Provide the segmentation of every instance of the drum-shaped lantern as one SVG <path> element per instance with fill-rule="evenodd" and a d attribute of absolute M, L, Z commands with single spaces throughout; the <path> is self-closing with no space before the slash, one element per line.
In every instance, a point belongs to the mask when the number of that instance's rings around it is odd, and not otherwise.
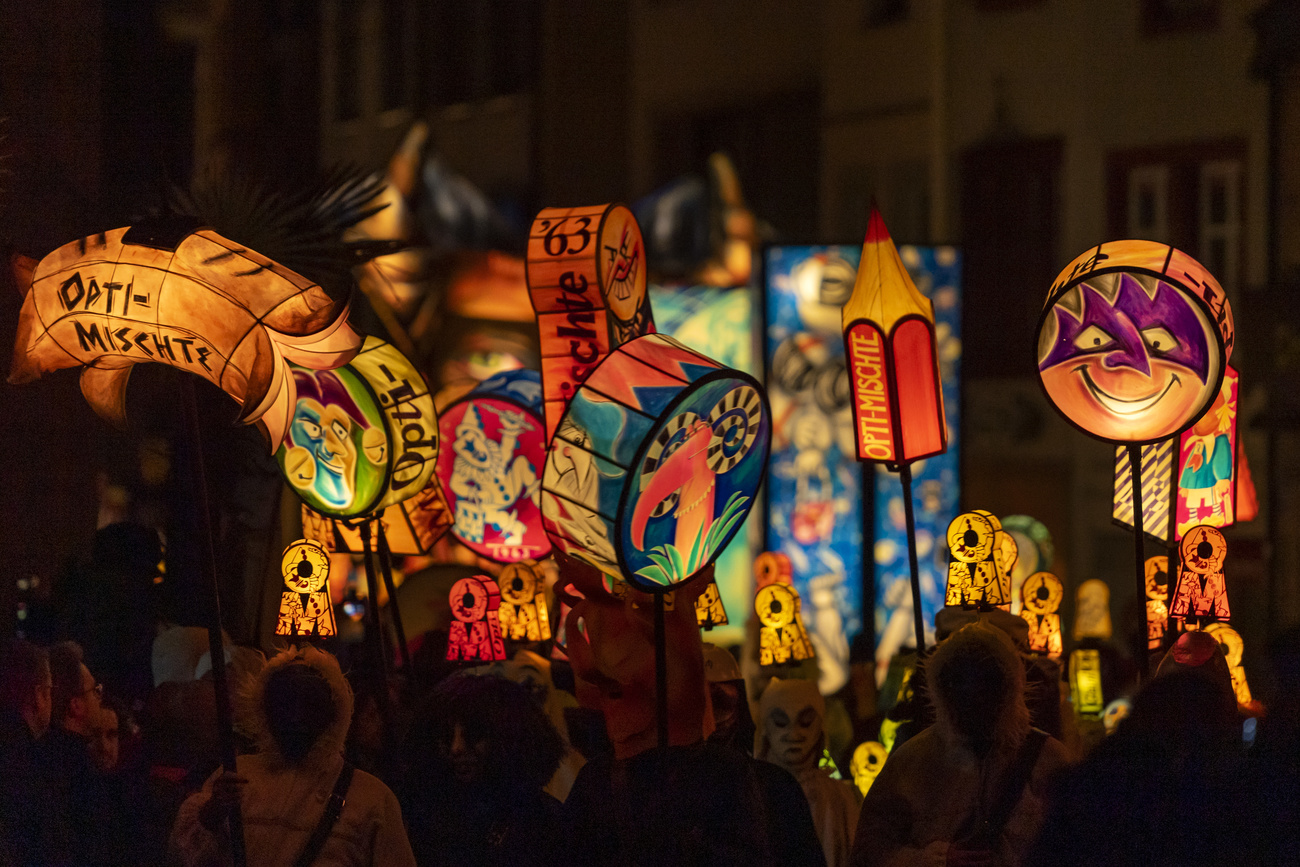
<path fill-rule="evenodd" d="M 698 354 L 672 339 L 658 334 L 639 337 L 617 348 L 586 380 L 566 409 L 551 444 L 543 477 L 542 508 L 546 530 L 558 548 L 648 592 L 664 591 L 692 577 L 714 560 L 737 531 L 754 503 L 767 461 L 771 432 L 770 414 L 761 385 L 751 377 Z"/>

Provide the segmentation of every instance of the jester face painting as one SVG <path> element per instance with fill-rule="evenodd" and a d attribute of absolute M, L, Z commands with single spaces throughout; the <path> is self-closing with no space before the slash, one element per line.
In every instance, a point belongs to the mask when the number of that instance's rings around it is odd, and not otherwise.
<path fill-rule="evenodd" d="M 387 433 L 377 406 L 362 384 L 337 371 L 312 371 L 294 370 L 298 395 L 288 432 L 278 455 L 288 480 L 307 504 L 329 516 L 349 516 L 363 512 L 381 495 L 390 458 Z"/>
<path fill-rule="evenodd" d="M 1168 281 L 1137 272 L 1119 271 L 1092 277 L 1065 289 L 1045 312 L 1039 332 L 1038 363 L 1040 376 L 1049 398 L 1068 419 L 1088 433 L 1112 442 L 1143 443 L 1175 435 L 1201 414 L 1217 393 L 1225 362 L 1221 339 L 1206 310 L 1181 288 Z"/>

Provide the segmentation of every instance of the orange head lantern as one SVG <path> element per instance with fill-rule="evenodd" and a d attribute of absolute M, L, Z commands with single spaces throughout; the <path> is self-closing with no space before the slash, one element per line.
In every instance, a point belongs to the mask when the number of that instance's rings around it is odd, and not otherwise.
<path fill-rule="evenodd" d="M 1029 576 L 1021 587 L 1022 601 L 1021 615 L 1029 625 L 1029 643 L 1031 651 L 1053 658 L 1060 658 L 1062 651 L 1062 637 L 1058 610 L 1063 597 L 1063 585 L 1056 576 L 1048 572 L 1038 572 Z"/>
<path fill-rule="evenodd" d="M 499 621 L 500 593 L 496 582 L 486 576 L 459 579 L 453 586 L 448 597 L 453 618 L 449 633 L 447 659 L 484 662 L 501 661 L 507 658 Z"/>
<path fill-rule="evenodd" d="M 1011 602 L 1010 574 L 1000 563 L 1006 552 L 1000 549 L 1001 533 L 1009 540 L 1011 535 L 1002 532 L 988 513 L 968 512 L 957 516 L 948 526 L 947 539 L 952 558 L 949 568 L 945 605 L 973 609 L 1002 608 L 1009 611 Z"/>
<path fill-rule="evenodd" d="M 1230 621 L 1230 611 L 1224 573 L 1227 545 L 1222 533 L 1214 527 L 1199 525 L 1189 530 L 1180 544 L 1181 565 L 1177 586 L 1169 612 L 1170 619 L 1198 622 L 1205 624 L 1215 621 Z"/>
<path fill-rule="evenodd" d="M 788 556 L 780 552 L 766 551 L 761 553 L 756 557 L 753 568 L 756 591 L 770 584 L 779 583 L 792 585 L 792 565 Z"/>
<path fill-rule="evenodd" d="M 1168 559 L 1165 555 L 1148 558 L 1145 564 L 1147 638 L 1149 650 L 1158 650 L 1163 643 L 1167 630 L 1169 612 L 1167 602 L 1169 594 L 1169 576 Z"/>
<path fill-rule="evenodd" d="M 780 583 L 773 583 L 759 589 L 755 598 L 755 610 L 760 622 L 760 665 L 782 665 L 813 658 L 814 652 L 801 618 L 801 604 L 799 594 L 793 586 Z"/>
<path fill-rule="evenodd" d="M 715 581 L 711 579 L 695 601 L 695 610 L 699 626 L 707 631 L 717 626 L 723 626 L 729 623 L 728 616 L 722 601 L 719 589 Z"/>
<path fill-rule="evenodd" d="M 542 576 L 533 562 L 525 561 L 504 566 L 498 581 L 503 604 L 499 610 L 500 624 L 504 637 L 511 640 L 537 642 L 551 638 L 551 632 Z"/>
<path fill-rule="evenodd" d="M 1244 650 L 1244 644 L 1240 635 L 1228 623 L 1216 622 L 1207 626 L 1204 631 L 1215 638 L 1223 649 L 1230 673 L 1238 704 L 1244 706 L 1251 705 L 1253 700 L 1242 665 L 1242 657 Z"/>
<path fill-rule="evenodd" d="M 908 273 L 878 211 L 873 206 L 853 293 L 843 307 L 842 321 L 851 386 L 858 460 L 902 464 L 947 451 L 947 431 L 937 357 L 933 304 L 916 287 Z"/>
<path fill-rule="evenodd" d="M 336 634 L 336 623 L 329 593 L 330 558 L 328 552 L 316 542 L 304 538 L 291 544 L 283 553 L 281 570 L 285 585 L 282 596 L 276 630 L 276 635 L 294 637 L 328 637 Z"/>

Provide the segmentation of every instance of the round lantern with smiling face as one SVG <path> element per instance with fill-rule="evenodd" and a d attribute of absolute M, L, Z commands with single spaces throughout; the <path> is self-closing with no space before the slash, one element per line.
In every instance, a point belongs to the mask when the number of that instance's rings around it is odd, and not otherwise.
<path fill-rule="evenodd" d="M 1063 271 L 1050 292 L 1039 325 L 1037 359 L 1040 378 L 1049 399 L 1070 422 L 1095 437 L 1117 443 L 1149 443 L 1181 432 L 1203 415 L 1217 395 L 1234 338 L 1231 311 L 1221 286 L 1199 263 L 1168 245 L 1133 240 L 1108 243 L 1088 251 Z"/>

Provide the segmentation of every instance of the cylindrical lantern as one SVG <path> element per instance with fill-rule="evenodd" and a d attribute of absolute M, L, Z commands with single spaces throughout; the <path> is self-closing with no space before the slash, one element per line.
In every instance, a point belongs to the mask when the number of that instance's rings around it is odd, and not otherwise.
<path fill-rule="evenodd" d="M 688 579 L 715 560 L 752 508 L 767 460 L 770 443 L 770 415 L 761 386 L 750 376 L 727 368 L 662 335 L 646 335 L 620 346 L 588 377 L 567 408 L 551 444 L 543 479 L 542 508 L 546 529 L 557 547 L 617 578 L 625 577 L 647 591 L 663 590 Z"/>
<path fill-rule="evenodd" d="M 1149 443 L 1178 434 L 1200 418 L 1215 400 L 1235 338 L 1234 324 L 1225 292 L 1212 275 L 1191 257 L 1165 244 L 1139 240 L 1109 242 L 1087 251 L 1063 270 L 1049 292 L 1039 325 L 1037 360 L 1040 379 L 1048 397 L 1067 420 L 1091 436 L 1118 443 Z"/>
<path fill-rule="evenodd" d="M 446 444 L 438 458 L 438 472 L 453 518 L 452 535 L 480 556 L 506 563 L 546 557 L 552 545 L 543 528 L 539 503 L 540 472 L 546 451 L 545 426 L 542 416 L 542 392 L 539 373 L 529 370 L 516 370 L 496 375 L 444 409 L 440 416 L 440 427 Z"/>
<path fill-rule="evenodd" d="M 359 354 L 348 364 L 333 370 L 316 371 L 294 366 L 293 375 L 297 396 L 285 438 L 276 455 L 282 471 L 300 498 L 315 511 L 332 518 L 355 518 L 375 514 L 420 492 L 432 477 L 438 448 L 438 432 L 432 399 L 422 376 L 400 352 L 379 338 L 367 337 Z"/>

